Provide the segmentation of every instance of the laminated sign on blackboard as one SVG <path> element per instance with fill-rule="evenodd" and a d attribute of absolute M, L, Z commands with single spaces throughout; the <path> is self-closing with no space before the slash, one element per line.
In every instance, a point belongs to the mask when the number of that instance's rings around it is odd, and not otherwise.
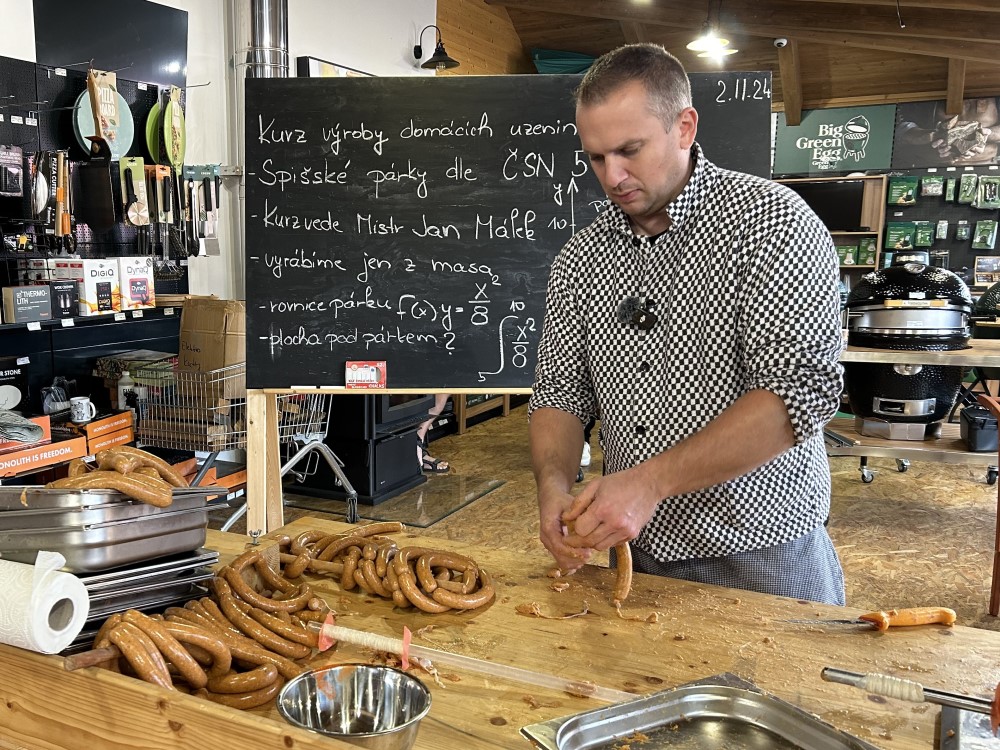
<path fill-rule="evenodd" d="M 572 95 L 580 76 L 516 76 L 458 77 L 248 79 L 246 91 L 246 225 L 247 387 L 343 386 L 347 360 L 385 360 L 387 388 L 504 390 L 531 387 L 551 260 L 574 232 L 588 225 L 608 204 L 576 136 Z M 695 105 L 700 115 L 698 140 L 709 159 L 721 166 L 766 176 L 769 172 L 770 73 L 723 73 L 691 75 Z"/>

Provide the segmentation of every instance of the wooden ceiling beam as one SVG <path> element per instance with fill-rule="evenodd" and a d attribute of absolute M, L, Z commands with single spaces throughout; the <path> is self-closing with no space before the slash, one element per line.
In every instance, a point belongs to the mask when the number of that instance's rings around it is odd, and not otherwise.
<path fill-rule="evenodd" d="M 949 115 L 957 115 L 962 113 L 965 87 L 966 60 L 958 59 L 949 59 L 947 89 L 945 113 Z"/>
<path fill-rule="evenodd" d="M 649 37 L 645 30 L 644 26 L 640 23 L 633 21 L 621 21 L 620 26 L 625 40 L 629 43 L 641 43 L 650 41 Z"/>
<path fill-rule="evenodd" d="M 803 97 L 798 42 L 794 39 L 788 39 L 786 46 L 778 49 L 778 60 L 781 79 L 781 88 L 786 124 L 790 126 L 798 126 L 801 122 Z"/>
<path fill-rule="evenodd" d="M 895 13 L 882 6 L 874 12 L 849 3 L 810 5 L 820 11 L 809 11 L 796 0 L 733 0 L 723 8 L 721 28 L 725 31 L 753 36 L 772 37 L 784 36 L 823 42 L 817 35 L 827 35 L 828 43 L 865 47 L 878 43 L 887 51 L 967 59 L 998 64 L 1000 60 L 1000 43 L 996 38 L 997 14 L 962 14 L 922 11 L 920 16 L 906 20 L 906 28 L 899 28 Z M 706 19 L 705 11 L 684 0 L 660 0 L 656 5 L 604 0 L 484 0 L 488 4 L 540 13 L 549 13 L 700 30 Z M 864 33 L 864 38 L 850 42 L 851 37 Z"/>
<path fill-rule="evenodd" d="M 979 12 L 1000 13 L 1000 6 L 993 0 L 902 0 L 903 4 L 901 10 L 904 20 L 911 9 L 918 8 L 924 8 L 933 9 L 939 12 L 946 3 L 948 10 L 963 10 Z M 832 4 L 830 3 L 871 6 L 876 5 L 895 8 L 898 0 L 799 0 L 803 4 Z"/>

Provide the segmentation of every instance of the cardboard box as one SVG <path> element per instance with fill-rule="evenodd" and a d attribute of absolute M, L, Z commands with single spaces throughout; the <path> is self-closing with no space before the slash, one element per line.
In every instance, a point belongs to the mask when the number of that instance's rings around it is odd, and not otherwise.
<path fill-rule="evenodd" d="M 89 440 L 128 428 L 133 426 L 133 415 L 129 409 L 124 411 L 101 415 L 91 421 L 81 424 L 66 422 L 65 427 L 78 435 L 84 436 Z"/>
<path fill-rule="evenodd" d="M 851 244 L 837 244 L 836 249 L 839 265 L 857 265 L 858 261 L 857 252 L 858 250 L 857 245 Z"/>
<path fill-rule="evenodd" d="M 39 445 L 50 443 L 52 439 L 50 418 L 46 415 L 35 417 L 31 417 L 28 419 L 43 428 L 43 433 L 40 439 L 30 443 L 25 443 L 17 441 L 7 441 L 0 439 L 0 454 L 7 453 Z"/>
<path fill-rule="evenodd" d="M 46 283 L 50 291 L 52 318 L 56 319 L 71 318 L 76 316 L 79 308 L 78 287 L 78 281 L 70 279 L 54 279 Z"/>
<path fill-rule="evenodd" d="M 118 263 L 119 283 L 121 295 L 121 310 L 130 310 L 156 307 L 153 272 L 153 258 L 147 255 L 139 257 L 121 257 L 117 259 Z"/>
<path fill-rule="evenodd" d="M 182 313 L 179 341 L 178 367 L 180 371 L 212 372 L 226 367 L 246 363 L 246 336 L 245 303 L 240 300 L 192 299 L 185 302 Z M 198 395 L 208 395 L 220 398 L 236 398 L 245 394 L 245 372 L 236 377 L 223 377 L 206 393 L 203 388 Z M 179 378 L 179 387 L 185 382 Z"/>
<path fill-rule="evenodd" d="M 0 476 L 5 477 L 28 473 L 36 469 L 77 458 L 86 456 L 87 441 L 85 437 L 78 437 L 28 448 L 22 450 L 0 455 Z"/>
<path fill-rule="evenodd" d="M 29 285 L 31 286 L 3 287 L 4 320 L 8 323 L 25 323 L 52 319 L 52 312 L 49 287 L 42 285 Z"/>
<path fill-rule="evenodd" d="M 119 285 L 118 267 L 117 258 L 107 260 L 93 259 L 83 259 L 83 279 L 79 287 L 79 316 L 89 316 L 119 312 L 121 308 L 121 295 Z"/>
<path fill-rule="evenodd" d="M 55 262 L 55 268 L 53 275 L 55 279 L 63 279 L 81 281 L 83 280 L 83 259 L 57 259 Z"/>
<path fill-rule="evenodd" d="M 109 433 L 102 434 L 97 437 L 87 439 L 87 451 L 88 455 L 95 455 L 100 451 L 116 446 L 127 444 L 134 442 L 134 433 L 131 427 Z"/>
<path fill-rule="evenodd" d="M 29 387 L 28 389 L 30 357 L 0 357 L 0 409 L 10 410 L 21 413 L 29 408 Z"/>

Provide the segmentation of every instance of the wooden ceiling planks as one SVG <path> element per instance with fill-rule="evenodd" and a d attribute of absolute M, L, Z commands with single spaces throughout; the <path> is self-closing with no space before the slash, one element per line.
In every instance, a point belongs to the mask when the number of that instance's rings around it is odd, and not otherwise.
<path fill-rule="evenodd" d="M 505 9 L 524 49 L 539 47 L 598 55 L 635 38 L 661 43 L 677 55 L 689 70 L 737 69 L 774 71 L 774 108 L 784 108 L 778 58 L 772 39 L 780 37 L 797 40 L 802 107 L 836 106 L 947 97 L 950 81 L 952 97 L 956 97 L 959 63 L 952 63 L 949 79 L 949 60 L 965 61 L 964 97 L 1000 95 L 1000 2 L 996 0 L 904 0 L 899 11 L 905 27 L 901 28 L 894 0 L 723 0 L 720 28 L 740 52 L 719 64 L 696 56 L 683 46 L 700 33 L 707 17 L 707 3 L 684 0 L 660 0 L 639 4 L 629 0 L 446 0 L 464 5 L 482 4 Z M 713 23 L 718 8 L 713 2 Z"/>

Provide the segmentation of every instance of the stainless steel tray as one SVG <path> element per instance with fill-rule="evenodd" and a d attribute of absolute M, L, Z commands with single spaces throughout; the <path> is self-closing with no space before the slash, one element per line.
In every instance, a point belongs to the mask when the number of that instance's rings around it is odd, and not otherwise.
<path fill-rule="evenodd" d="M 90 595 L 90 613 L 97 617 L 129 609 L 138 609 L 150 601 L 159 601 L 167 598 L 174 599 L 186 595 L 194 589 L 194 585 L 213 578 L 215 574 L 211 569 L 201 569 L 169 582 L 148 583 L 125 588 L 115 591 L 108 591 Z M 198 589 L 204 590 L 203 586 Z"/>
<path fill-rule="evenodd" d="M 118 502 L 139 506 L 145 505 L 129 498 L 122 493 L 110 490 L 83 490 L 46 488 L 38 485 L 11 485 L 0 487 L 0 512 L 40 509 L 50 509 L 100 505 Z M 204 498 L 220 495 L 225 496 L 229 490 L 224 487 L 190 487 L 188 488 L 174 488 L 172 493 L 175 503 L 179 497 L 200 497 Z"/>
<path fill-rule="evenodd" d="M 990 717 L 985 714 L 967 711 L 945 705 L 941 710 L 939 750 L 995 750 L 1000 746 L 993 734 L 990 725 Z"/>
<path fill-rule="evenodd" d="M 67 559 L 63 570 L 70 572 L 94 572 L 195 549 L 205 544 L 208 518 L 207 509 L 189 510 L 168 512 L 132 519 L 85 526 L 44 528 L 17 530 L 0 530 L 0 554 L 5 559 L 32 564 L 39 550 L 57 551 Z"/>
<path fill-rule="evenodd" d="M 635 700 L 524 727 L 520 733 L 543 750 L 588 750 L 620 748 L 623 742 L 647 750 L 663 748 L 694 750 L 725 748 L 729 750 L 749 750 L 766 747 L 770 750 L 878 750 L 873 746 L 841 731 L 789 703 L 761 692 L 753 685 L 731 674 L 724 674 L 694 683 L 663 691 Z"/>
<path fill-rule="evenodd" d="M 194 551 L 152 561 L 96 573 L 82 574 L 78 576 L 90 593 L 132 585 L 139 582 L 162 578 L 163 579 L 182 574 L 191 569 L 214 565 L 219 560 L 219 552 L 212 550 L 201 548 Z"/>
<path fill-rule="evenodd" d="M 0 530 L 12 530 L 46 528 L 70 526 L 86 526 L 161 514 L 167 512 L 203 509 L 205 505 L 204 497 L 194 494 L 175 496 L 170 506 L 160 508 L 136 501 L 120 500 L 89 505 L 83 504 L 79 505 L 53 508 L 27 508 L 20 510 L 0 511 Z"/>

